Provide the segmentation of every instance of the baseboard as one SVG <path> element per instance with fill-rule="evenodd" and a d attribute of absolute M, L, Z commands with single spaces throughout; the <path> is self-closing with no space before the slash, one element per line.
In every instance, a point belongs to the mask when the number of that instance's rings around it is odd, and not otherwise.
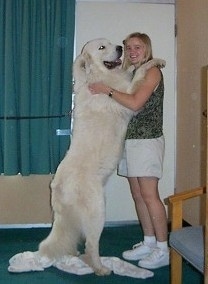
<path fill-rule="evenodd" d="M 52 224 L 50 223 L 45 224 L 39 223 L 41 224 L 0 224 L 0 229 L 20 229 L 37 228 L 51 228 L 52 226 Z M 138 220 L 127 220 L 123 221 L 106 221 L 105 226 L 106 227 L 113 227 L 126 226 L 139 224 Z"/>
<path fill-rule="evenodd" d="M 0 229 L 17 229 L 40 228 L 50 228 L 52 227 L 52 223 L 48 223 L 44 224 L 40 223 L 41 224 L 0 224 Z M 140 221 L 136 220 L 125 220 L 123 221 L 106 221 L 105 223 L 105 227 L 118 227 L 123 226 L 138 225 Z M 183 227 L 190 226 L 190 224 L 184 220 L 182 222 Z M 168 224 L 168 231 L 172 230 L 171 229 L 171 221 L 169 221 Z"/>
<path fill-rule="evenodd" d="M 123 221 L 106 221 L 105 226 L 106 227 L 115 227 L 126 226 L 133 225 L 137 225 L 139 224 L 138 220 L 127 220 Z"/>
<path fill-rule="evenodd" d="M 52 226 L 52 224 L 48 223 L 50 224 L 0 224 L 0 229 L 22 229 L 37 228 L 51 228 Z"/>

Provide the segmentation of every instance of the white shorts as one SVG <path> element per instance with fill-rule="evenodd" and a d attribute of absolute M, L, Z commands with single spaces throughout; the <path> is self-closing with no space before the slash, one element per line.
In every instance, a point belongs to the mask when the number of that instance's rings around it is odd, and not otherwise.
<path fill-rule="evenodd" d="M 162 177 L 163 169 L 163 163 L 165 147 L 165 141 L 164 136 L 160 136 L 162 137 L 151 139 L 127 139 L 125 142 L 125 146 L 122 157 L 118 166 L 118 175 L 129 177 L 156 177 L 160 179 Z"/>

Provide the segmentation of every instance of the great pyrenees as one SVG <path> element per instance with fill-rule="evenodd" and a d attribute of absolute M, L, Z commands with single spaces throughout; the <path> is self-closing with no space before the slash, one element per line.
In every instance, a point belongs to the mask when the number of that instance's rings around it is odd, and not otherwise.
<path fill-rule="evenodd" d="M 132 81 L 131 73 L 122 71 L 118 67 L 121 63 L 122 47 L 118 45 L 114 45 L 105 39 L 96 39 L 87 43 L 83 48 L 81 53 L 74 62 L 73 72 L 75 81 L 74 88 L 75 96 L 73 116 L 74 121 L 71 145 L 65 157 L 60 164 L 54 177 L 51 183 L 52 207 L 54 214 L 54 222 L 50 233 L 47 238 L 40 243 L 39 248 L 39 254 L 44 257 L 45 256 L 51 259 L 57 259 L 65 255 L 78 255 L 78 244 L 83 239 L 85 243 L 85 251 L 80 257 L 91 267 L 97 275 L 106 275 L 110 273 L 110 270 L 102 265 L 99 255 L 99 240 L 104 226 L 105 218 L 105 201 L 103 188 L 108 178 L 115 169 L 120 158 L 123 148 L 125 133 L 130 119 L 134 113 L 130 110 L 122 106 L 107 95 L 92 95 L 88 88 L 89 82 L 102 81 L 113 88 L 126 92 L 131 93 L 137 84 L 144 78 L 146 70 L 155 65 L 162 66 L 166 64 L 163 60 L 155 59 L 143 65 L 136 73 Z"/>

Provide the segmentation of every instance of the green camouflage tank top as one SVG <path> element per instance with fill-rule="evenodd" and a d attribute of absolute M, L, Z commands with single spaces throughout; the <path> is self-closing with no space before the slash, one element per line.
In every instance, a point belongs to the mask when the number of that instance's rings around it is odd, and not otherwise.
<path fill-rule="evenodd" d="M 152 94 L 144 106 L 139 112 L 137 115 L 133 116 L 133 117 L 130 121 L 128 126 L 126 135 L 126 139 L 148 139 L 157 138 L 163 135 L 163 107 L 164 89 L 164 85 L 162 71 L 161 74 L 161 79 L 159 84 L 155 91 Z"/>

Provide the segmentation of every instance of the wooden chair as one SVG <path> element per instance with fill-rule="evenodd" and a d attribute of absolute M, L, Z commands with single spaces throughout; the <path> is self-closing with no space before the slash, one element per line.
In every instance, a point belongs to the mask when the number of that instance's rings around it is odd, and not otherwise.
<path fill-rule="evenodd" d="M 207 143 L 207 158 L 206 181 L 206 187 L 200 187 L 180 193 L 173 195 L 168 198 L 169 207 L 169 211 L 171 219 L 171 230 L 169 239 L 169 243 L 171 250 L 170 260 L 171 268 L 171 274 L 170 276 L 171 280 L 171 284 L 182 284 L 182 257 L 191 264 L 197 269 L 204 274 L 204 284 L 208 284 L 208 194 L 206 194 L 206 188 L 208 188 L 208 141 Z M 195 197 L 204 195 L 205 195 L 206 210 L 205 215 L 205 222 L 204 226 L 194 226 L 182 227 L 183 215 L 183 204 L 185 200 Z M 208 96 L 208 67 L 207 69 L 207 98 Z M 208 122 L 207 125 L 208 128 Z"/>
<path fill-rule="evenodd" d="M 171 280 L 171 284 L 182 284 L 182 258 L 183 258 L 193 265 L 196 269 L 203 273 L 204 273 L 204 227 L 200 226 L 192 226 L 182 227 L 183 217 L 183 205 L 184 201 L 204 194 L 206 190 L 205 187 L 200 187 L 173 195 L 168 198 L 170 206 L 171 222 L 171 230 L 169 240 L 169 244 L 171 248 L 170 260 L 171 268 L 171 275 L 170 273 Z M 203 282 L 207 284 L 208 282 Z"/>

